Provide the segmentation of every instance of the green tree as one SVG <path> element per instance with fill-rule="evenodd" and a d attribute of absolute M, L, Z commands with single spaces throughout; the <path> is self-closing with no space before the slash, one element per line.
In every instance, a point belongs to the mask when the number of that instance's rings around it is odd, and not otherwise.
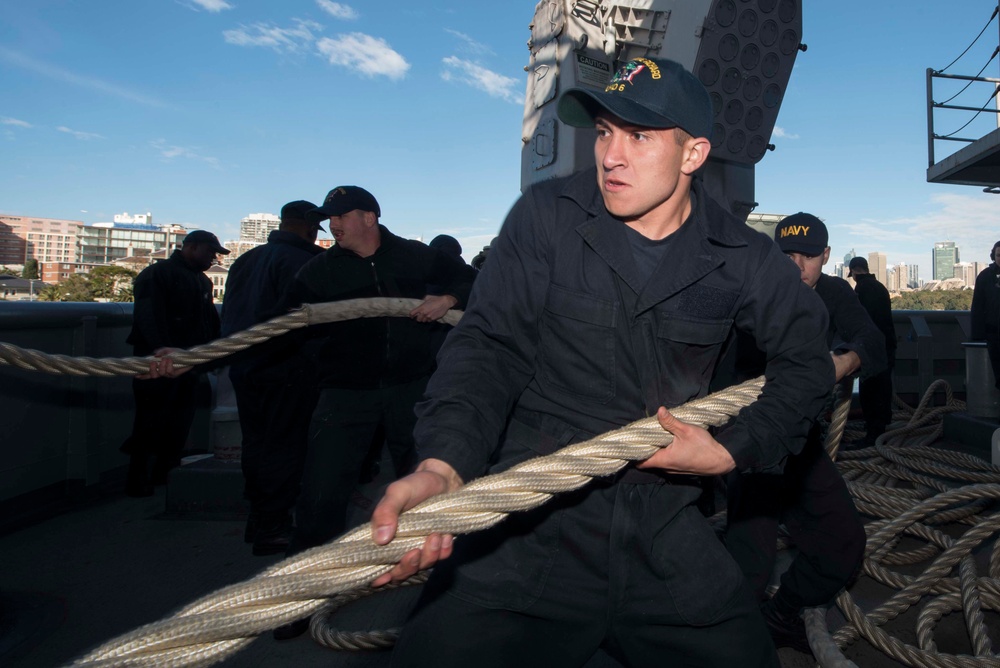
<path fill-rule="evenodd" d="M 37 293 L 37 299 L 40 301 L 60 301 L 61 294 L 59 285 L 48 285 Z"/>
<path fill-rule="evenodd" d="M 39 267 L 37 259 L 28 258 L 25 263 L 20 276 L 25 279 L 39 279 Z"/>
<path fill-rule="evenodd" d="M 923 310 L 934 311 L 957 310 L 970 310 L 973 291 L 968 289 L 951 290 L 935 291 L 921 290 L 902 293 L 899 297 L 893 299 L 891 303 L 894 310 Z"/>
<path fill-rule="evenodd" d="M 114 266 L 101 266 L 93 268 L 89 275 L 89 284 L 92 296 L 96 299 L 104 299 L 114 302 L 133 302 L 132 283 L 137 274 L 132 270 L 126 268 Z"/>
<path fill-rule="evenodd" d="M 82 274 L 73 274 L 58 284 L 48 286 L 39 292 L 38 299 L 42 301 L 81 302 L 93 302 L 94 298 L 91 290 L 89 278 Z"/>

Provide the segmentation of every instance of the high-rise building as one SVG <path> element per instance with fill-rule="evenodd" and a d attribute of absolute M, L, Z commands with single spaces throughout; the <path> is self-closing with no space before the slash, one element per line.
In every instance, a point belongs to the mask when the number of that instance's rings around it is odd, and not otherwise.
<path fill-rule="evenodd" d="M 274 214 L 262 213 L 257 213 L 249 215 L 241 220 L 240 227 L 240 241 L 247 242 L 252 242 L 258 244 L 263 244 L 267 242 L 267 238 L 271 231 L 277 230 L 280 224 L 280 217 Z"/>
<path fill-rule="evenodd" d="M 844 266 L 848 266 L 851 260 L 856 256 L 855 249 L 852 248 L 844 257 L 844 261 L 843 262 Z"/>
<path fill-rule="evenodd" d="M 0 264 L 14 264 L 23 265 L 27 259 L 34 259 L 40 262 L 75 262 L 76 258 L 77 234 L 84 224 L 80 221 L 53 219 L 25 216 L 0 215 Z"/>
<path fill-rule="evenodd" d="M 915 264 L 909 266 L 908 271 L 909 275 L 908 286 L 913 289 L 917 289 L 920 287 L 919 270 L 919 266 Z"/>
<path fill-rule="evenodd" d="M 868 256 L 869 271 L 883 286 L 887 286 L 887 267 L 886 254 L 879 252 L 870 252 Z"/>
<path fill-rule="evenodd" d="M 975 263 L 963 262 L 959 262 L 954 265 L 954 277 L 963 281 L 966 287 L 974 287 L 977 273 Z"/>
<path fill-rule="evenodd" d="M 889 284 L 886 286 L 890 292 L 899 292 L 910 287 L 909 268 L 905 262 L 901 262 L 889 270 Z"/>
<path fill-rule="evenodd" d="M 959 250 L 954 242 L 948 241 L 935 243 L 932 256 L 933 280 L 943 280 L 954 277 L 954 266 L 960 261 Z"/>

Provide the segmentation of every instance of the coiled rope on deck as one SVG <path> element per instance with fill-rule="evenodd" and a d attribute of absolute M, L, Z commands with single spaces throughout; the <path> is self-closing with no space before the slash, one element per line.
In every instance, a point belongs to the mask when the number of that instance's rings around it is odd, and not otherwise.
<path fill-rule="evenodd" d="M 870 448 L 842 451 L 837 464 L 861 513 L 875 519 L 865 526 L 868 534 L 863 574 L 896 591 L 869 611 L 863 611 L 849 591 L 841 592 L 835 603 L 848 622 L 828 639 L 842 649 L 862 638 L 885 654 L 909 666 L 936 668 L 1000 666 L 1000 657 L 993 649 L 983 610 L 1000 611 L 1000 512 L 996 512 L 1000 494 L 1000 467 L 970 455 L 927 447 L 943 435 L 943 415 L 965 409 L 964 403 L 954 399 L 947 383 L 938 379 L 929 387 L 915 410 L 897 401 L 896 422 Z M 964 648 L 939 649 L 932 632 L 943 616 L 961 611 L 972 654 L 957 653 Z M 916 646 L 887 633 L 883 626 L 920 603 L 914 631 Z M 815 608 L 806 615 L 811 641 L 824 638 L 826 613 Z M 979 574 L 975 552 L 991 539 L 993 544 L 987 557 L 986 574 Z M 911 567 L 918 564 L 924 569 L 917 575 L 894 571 L 895 567 Z M 943 391 L 947 400 L 943 406 L 929 407 L 934 395 Z M 968 525 L 968 530 L 956 537 L 936 527 L 945 525 L 952 534 L 959 525 Z M 829 665 L 815 652 L 823 668 Z M 838 666 L 855 666 L 849 661 Z"/>

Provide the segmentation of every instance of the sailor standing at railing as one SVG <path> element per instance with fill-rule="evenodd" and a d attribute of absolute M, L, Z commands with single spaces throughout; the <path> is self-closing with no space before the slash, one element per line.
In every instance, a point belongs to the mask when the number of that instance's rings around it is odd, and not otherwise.
<path fill-rule="evenodd" d="M 220 331 L 220 320 L 213 301 L 212 284 L 204 272 L 214 264 L 218 254 L 230 254 L 213 233 L 202 230 L 191 231 L 184 239 L 180 250 L 175 250 L 169 258 L 147 267 L 134 280 L 134 306 L 133 325 L 127 341 L 133 346 L 135 355 L 140 356 L 203 344 L 218 338 Z M 132 432 L 120 449 L 130 456 L 126 482 L 126 494 L 138 497 L 153 495 L 153 485 L 166 483 L 168 472 L 179 464 L 180 457 L 194 418 L 196 388 L 199 381 L 198 374 L 191 373 L 178 377 L 161 377 L 132 380 L 136 407 Z"/>
<path fill-rule="evenodd" d="M 798 279 L 798 272 L 769 239 L 747 227 L 708 196 L 695 175 L 708 157 L 713 114 L 711 100 L 699 81 L 674 61 L 642 58 L 626 62 L 603 92 L 572 88 L 559 101 L 559 119 L 570 125 L 595 128 L 595 169 L 533 185 L 513 207 L 481 273 L 464 317 L 445 342 L 424 401 L 417 405 L 418 470 L 390 486 L 373 514 L 372 529 L 377 543 L 391 541 L 399 512 L 474 478 L 654 414 L 674 436 L 673 443 L 640 465 L 453 543 L 450 536 L 433 535 L 375 584 L 399 580 L 440 560 L 394 652 L 396 666 L 581 666 L 601 647 L 628 666 L 777 666 L 777 655 L 741 572 L 696 507 L 702 477 L 738 471 L 780 471 L 787 456 L 799 450 L 834 381 L 834 370 L 826 344 L 827 314 L 819 298 Z M 748 331 L 767 356 L 766 383 L 759 400 L 719 434 L 679 422 L 662 406 L 677 406 L 706 393 L 713 369 L 734 329 Z"/>

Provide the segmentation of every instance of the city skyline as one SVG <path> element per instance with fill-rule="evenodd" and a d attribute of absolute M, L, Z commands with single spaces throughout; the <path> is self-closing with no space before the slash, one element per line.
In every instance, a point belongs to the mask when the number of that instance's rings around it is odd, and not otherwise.
<path fill-rule="evenodd" d="M 128 230 L 127 248 L 158 249 L 161 254 L 167 239 L 171 239 L 176 247 L 188 230 L 173 224 L 155 223 L 152 211 L 142 214 L 114 213 L 113 220 L 87 224 L 82 221 L 13 216 L 0 212 L 0 264 L 17 266 L 22 263 L 13 257 L 19 253 L 26 259 L 31 258 L 43 264 L 56 263 L 79 263 L 79 270 L 86 271 L 84 267 L 110 261 L 108 254 L 114 229 Z M 893 293 L 902 289 L 919 289 L 926 284 L 951 280 L 950 286 L 955 287 L 954 279 L 959 279 L 965 287 L 973 287 L 976 275 L 990 263 L 961 261 L 961 249 L 953 241 L 939 241 L 931 249 L 931 278 L 920 272 L 920 264 L 903 262 L 890 262 L 886 253 L 876 250 L 859 254 L 854 246 L 838 261 L 831 248 L 830 259 L 823 267 L 824 273 L 848 279 L 848 265 L 853 257 L 864 257 L 868 262 L 870 272 Z M 259 211 L 241 218 L 237 238 L 221 240 L 233 252 L 221 261 L 225 267 L 249 249 L 266 242 L 267 235 L 280 224 L 280 215 Z M 754 214 L 747 224 L 765 234 L 773 233 L 773 227 L 784 216 L 767 214 Z M 159 244 L 151 244 L 152 237 L 140 235 L 137 243 L 131 235 L 149 229 L 157 229 L 166 234 Z M 111 260 L 132 255 L 123 245 Z M 316 243 L 328 248 L 333 244 L 333 239 L 318 239 Z M 61 275 L 74 271 L 68 264 L 58 268 Z M 75 233 L 67 229 L 67 225 L 81 228 Z M 75 257 L 69 249 L 76 248 Z M 95 251 L 106 256 L 94 256 Z"/>
<path fill-rule="evenodd" d="M 221 238 L 236 238 L 240 219 L 252 212 L 272 212 L 294 198 L 320 202 L 331 187 L 352 182 L 368 187 L 380 200 L 386 225 L 403 236 L 428 238 L 446 232 L 460 239 L 469 258 L 494 236 L 520 189 L 521 127 L 528 55 L 524 47 L 536 0 L 518 0 L 499 6 L 444 0 L 429 7 L 388 0 L 375 9 L 358 3 L 185 0 L 172 3 L 134 3 L 112 0 L 95 4 L 6 3 L 0 7 L 0 66 L 6 94 L 0 105 L 0 141 L 7 159 L 0 164 L 0 212 L 99 223 L 122 211 L 152 211 L 161 222 L 212 230 Z M 899 6 L 848 1 L 804 4 L 803 39 L 809 49 L 798 55 L 771 140 L 775 147 L 756 167 L 756 212 L 782 214 L 808 211 L 827 221 L 834 258 L 850 249 L 885 252 L 889 262 L 930 266 L 925 247 L 942 238 L 954 239 L 969 260 L 986 259 L 999 234 L 997 199 L 978 188 L 927 184 L 926 68 L 946 68 L 985 27 L 996 2 L 974 0 L 956 5 L 922 0 Z M 948 72 L 997 77 L 998 63 L 989 57 L 997 43 L 997 20 Z M 980 137 L 997 125 L 992 114 L 982 114 L 960 134 Z M 972 113 L 938 120 L 943 134 L 963 127 Z M 940 142 L 938 159 L 958 146 Z"/>

